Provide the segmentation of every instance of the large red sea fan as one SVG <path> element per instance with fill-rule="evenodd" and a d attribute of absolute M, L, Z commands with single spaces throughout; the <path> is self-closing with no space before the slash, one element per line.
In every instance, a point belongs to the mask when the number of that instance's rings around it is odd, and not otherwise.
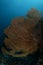
<path fill-rule="evenodd" d="M 6 49 L 3 49 L 3 52 L 8 54 L 14 56 L 14 57 L 21 57 L 21 56 L 25 56 L 37 50 L 38 46 L 37 46 L 37 43 L 40 41 L 33 36 L 34 31 L 33 29 L 38 22 L 40 18 L 39 13 L 37 13 L 37 16 L 35 14 L 36 13 L 36 10 L 35 9 L 32 9 L 30 12 L 32 11 L 32 13 L 31 14 L 29 13 L 29 16 L 27 18 L 24 18 L 24 17 L 19 17 L 19 18 L 16 18 L 12 20 L 11 25 L 10 25 L 5 29 L 4 32 L 8 36 L 8 38 L 5 38 L 4 42 L 7 47 L 8 48 L 12 49 L 11 51 L 8 52 Z M 23 52 L 22 54 L 15 54 L 16 51 L 20 52 L 19 51 L 22 51 Z M 32 17 L 33 17 L 33 15 L 32 14 L 33 14 L 34 11 L 34 18 L 29 17 L 30 16 L 32 15 Z M 36 17 L 35 16 L 36 16 Z M 37 22 L 36 21 L 37 21 Z"/>

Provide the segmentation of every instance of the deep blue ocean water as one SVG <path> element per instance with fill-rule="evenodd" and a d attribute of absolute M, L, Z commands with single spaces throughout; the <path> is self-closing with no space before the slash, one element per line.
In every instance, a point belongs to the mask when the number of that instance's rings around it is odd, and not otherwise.
<path fill-rule="evenodd" d="M 25 16 L 29 9 L 30 11 L 31 8 L 35 8 L 41 12 L 41 16 L 43 17 L 43 0 L 0 0 L 0 45 L 1 45 L 4 37 L 3 32 L 3 31 L 10 23 L 13 18 L 20 16 Z"/>

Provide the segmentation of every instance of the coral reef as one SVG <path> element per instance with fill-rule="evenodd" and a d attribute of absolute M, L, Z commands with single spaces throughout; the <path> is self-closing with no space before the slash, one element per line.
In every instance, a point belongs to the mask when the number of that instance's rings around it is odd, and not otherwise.
<path fill-rule="evenodd" d="M 6 50 L 3 46 L 2 51 L 2 53 L 5 55 L 1 56 L 2 54 L 0 56 L 0 65 L 43 65 L 43 30 L 42 32 L 43 28 L 43 23 L 42 25 L 43 20 L 41 23 L 41 19 L 40 14 L 36 9 L 32 8 L 26 15 L 25 17 L 22 16 L 14 19 L 12 20 L 10 25 L 4 30 L 4 34 L 8 37 L 5 37 L 4 43 L 6 47 Z"/>

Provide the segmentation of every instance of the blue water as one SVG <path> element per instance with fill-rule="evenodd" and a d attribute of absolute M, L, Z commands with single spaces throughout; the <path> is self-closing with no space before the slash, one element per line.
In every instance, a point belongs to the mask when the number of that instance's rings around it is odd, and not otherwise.
<path fill-rule="evenodd" d="M 13 18 L 20 16 L 25 16 L 28 10 L 32 9 L 30 8 L 35 8 L 41 12 L 41 16 L 43 16 L 43 0 L 0 0 L 0 40 L 2 43 L 1 39 L 2 40 L 4 36 L 3 34 L 3 31 L 10 23 Z M 1 43 L 0 42 L 0 44 L 1 44 Z"/>

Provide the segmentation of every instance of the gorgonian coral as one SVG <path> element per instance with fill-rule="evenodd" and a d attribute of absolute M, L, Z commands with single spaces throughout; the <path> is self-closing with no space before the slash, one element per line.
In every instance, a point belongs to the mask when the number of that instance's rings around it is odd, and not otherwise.
<path fill-rule="evenodd" d="M 40 34 L 40 30 L 39 30 L 35 29 L 37 30 L 34 29 L 35 27 L 38 23 L 40 19 L 40 15 L 38 11 L 37 10 L 32 8 L 28 13 L 26 16 L 27 17 L 21 17 L 23 16 L 13 19 L 11 23 L 4 31 L 4 32 L 8 37 L 9 38 L 5 38 L 4 42 L 7 47 L 8 48 L 12 49 L 8 52 L 6 49 L 3 49 L 3 52 L 13 56 L 18 57 L 25 56 L 37 50 L 38 46 L 37 43 L 38 43 L 40 39 L 36 37 L 38 37 L 37 33 L 38 34 Z M 22 51 L 22 53 L 20 54 L 15 54 L 16 50 L 18 52 Z M 39 29 L 41 27 L 37 28 Z"/>

